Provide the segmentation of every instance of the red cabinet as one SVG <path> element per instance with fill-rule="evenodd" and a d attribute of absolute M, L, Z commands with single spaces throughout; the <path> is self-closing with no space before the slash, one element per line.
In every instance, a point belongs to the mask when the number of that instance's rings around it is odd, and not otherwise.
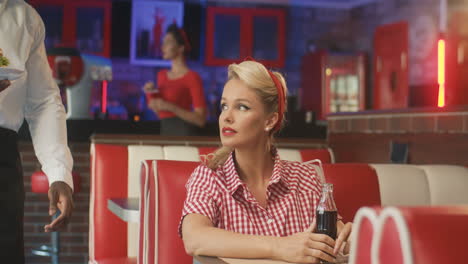
<path fill-rule="evenodd" d="M 451 14 L 449 24 L 447 35 L 446 62 L 446 89 L 447 105 L 468 105 L 468 46 L 468 12 L 464 11 L 459 11 Z"/>
<path fill-rule="evenodd" d="M 47 31 L 45 42 L 47 48 L 52 48 L 58 45 L 70 46 L 78 48 L 80 52 L 108 57 L 110 56 L 111 8 L 111 0 L 94 1 L 88 0 L 30 0 L 29 3 L 36 9 L 43 19 Z"/>
<path fill-rule="evenodd" d="M 399 23 L 384 25 L 377 28 L 374 37 L 374 72 L 375 76 L 374 81 L 374 109 L 384 109 L 407 108 L 409 103 L 408 72 L 408 22 L 401 22 Z"/>
<path fill-rule="evenodd" d="M 331 53 L 324 51 L 319 51 L 306 54 L 302 59 L 301 72 L 301 79 L 300 98 L 302 111 L 313 111 L 316 115 L 318 120 L 325 120 L 328 114 L 340 112 L 355 112 L 365 110 L 365 55 L 361 53 L 353 54 L 343 54 Z"/>
<path fill-rule="evenodd" d="M 242 8 L 208 7 L 207 12 L 206 46 L 205 59 L 206 65 L 217 66 L 222 66 L 241 61 L 250 56 L 270 67 L 283 67 L 285 59 L 285 12 L 281 9 L 264 9 Z"/>

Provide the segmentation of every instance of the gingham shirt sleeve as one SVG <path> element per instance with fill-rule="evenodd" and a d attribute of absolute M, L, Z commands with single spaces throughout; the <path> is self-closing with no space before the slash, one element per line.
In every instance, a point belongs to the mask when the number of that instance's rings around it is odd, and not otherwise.
<path fill-rule="evenodd" d="M 186 184 L 187 194 L 178 230 L 180 238 L 182 235 L 182 223 L 186 215 L 191 214 L 200 214 L 209 218 L 214 226 L 217 222 L 217 209 L 215 201 L 216 191 L 217 186 L 215 180 L 215 172 L 203 165 L 199 165 L 194 171 Z"/>

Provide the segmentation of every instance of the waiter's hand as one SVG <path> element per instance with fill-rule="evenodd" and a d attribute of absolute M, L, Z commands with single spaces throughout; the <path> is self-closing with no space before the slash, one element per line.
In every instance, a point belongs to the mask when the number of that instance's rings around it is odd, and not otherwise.
<path fill-rule="evenodd" d="M 60 209 L 60 215 L 54 220 L 49 224 L 44 226 L 45 232 L 51 232 L 60 230 L 64 229 L 70 220 L 74 206 L 72 196 L 72 189 L 64 182 L 59 181 L 52 183 L 49 189 L 48 195 L 50 203 L 49 206 L 49 215 L 54 215 Z"/>
<path fill-rule="evenodd" d="M 6 88 L 10 86 L 11 82 L 9 80 L 5 79 L 6 80 L 0 80 L 0 92 L 1 92 L 6 89 Z"/>

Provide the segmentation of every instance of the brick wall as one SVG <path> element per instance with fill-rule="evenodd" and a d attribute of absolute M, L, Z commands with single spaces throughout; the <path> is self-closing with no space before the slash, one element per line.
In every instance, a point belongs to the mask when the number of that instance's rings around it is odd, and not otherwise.
<path fill-rule="evenodd" d="M 70 223 L 66 231 L 60 233 L 61 250 L 60 259 L 60 264 L 80 264 L 87 263 L 88 259 L 89 195 L 90 161 L 89 153 L 90 143 L 70 143 L 70 147 L 74 160 L 74 171 L 79 173 L 81 177 L 81 189 L 79 193 L 74 194 L 75 209 Z M 20 142 L 20 148 L 23 165 L 25 189 L 26 194 L 24 227 L 25 237 L 25 247 L 26 263 L 30 264 L 39 263 L 51 263 L 50 258 L 31 255 L 31 249 L 41 245 L 50 243 L 50 234 L 42 231 L 45 224 L 49 223 L 51 218 L 48 215 L 48 203 L 47 194 L 40 194 L 32 193 L 30 181 L 32 173 L 39 168 L 39 164 L 35 156 L 31 142 Z"/>
<path fill-rule="evenodd" d="M 455 133 L 468 134 L 468 111 L 463 112 L 443 112 L 421 113 L 400 113 L 378 114 L 366 114 L 366 113 L 351 115 L 337 115 L 328 118 L 328 133 L 357 133 L 374 134 L 385 133 L 389 134 L 408 133 Z"/>
<path fill-rule="evenodd" d="M 404 143 L 408 144 L 409 163 L 416 164 L 450 164 L 468 166 L 468 111 L 465 106 L 464 109 L 452 110 L 444 109 L 444 111 L 435 109 L 431 112 L 413 112 L 409 109 L 400 112 L 376 113 L 371 111 L 354 114 L 331 115 L 328 120 L 328 144 L 333 149 L 337 163 L 339 162 L 390 163 L 391 142 Z"/>

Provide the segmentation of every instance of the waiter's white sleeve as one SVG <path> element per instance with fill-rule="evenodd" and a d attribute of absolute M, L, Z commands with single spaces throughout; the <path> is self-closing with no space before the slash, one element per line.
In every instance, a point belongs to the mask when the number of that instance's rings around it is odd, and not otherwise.
<path fill-rule="evenodd" d="M 32 137 L 34 149 L 37 157 L 42 166 L 42 169 L 47 176 L 49 181 L 49 186 L 56 181 L 61 181 L 66 182 L 73 190 L 73 182 L 71 173 L 73 165 L 71 153 L 67 144 L 66 115 L 64 107 L 62 103 L 58 87 L 53 79 L 47 60 L 44 43 L 45 33 L 44 25 L 37 12 L 31 12 L 38 17 L 33 19 L 40 22 L 35 25 L 37 28 L 30 33 L 35 35 L 33 44 L 26 65 L 28 74 L 26 83 L 27 87 L 27 95 L 24 112 Z"/>

